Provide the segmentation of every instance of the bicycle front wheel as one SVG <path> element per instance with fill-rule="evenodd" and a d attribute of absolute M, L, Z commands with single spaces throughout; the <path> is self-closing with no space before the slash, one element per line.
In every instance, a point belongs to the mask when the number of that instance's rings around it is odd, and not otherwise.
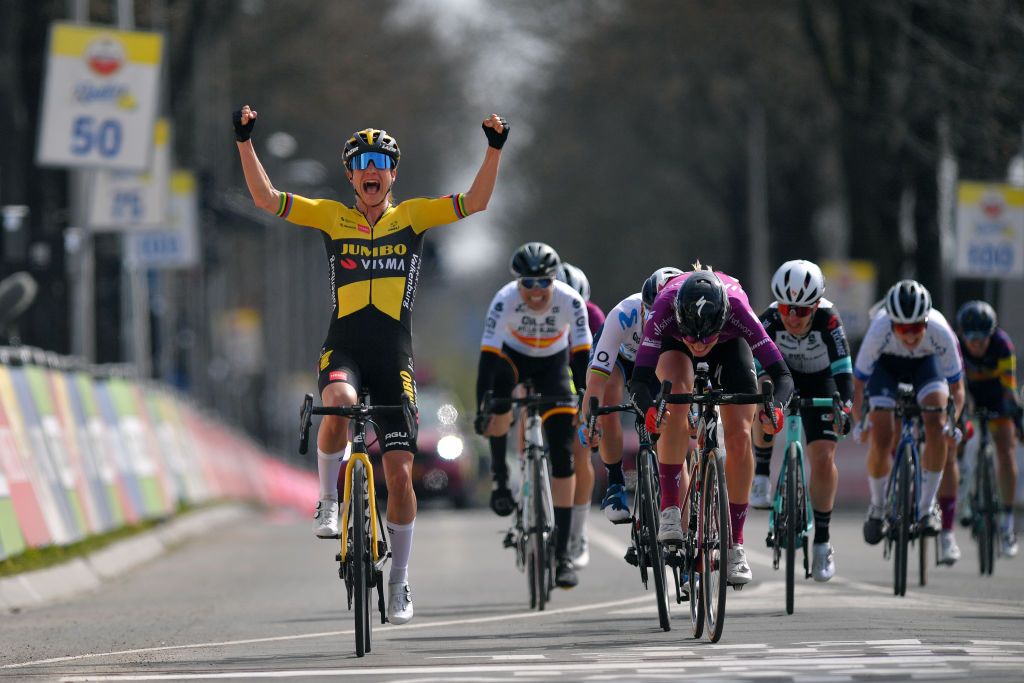
<path fill-rule="evenodd" d="M 703 502 L 703 526 L 702 561 L 704 592 L 705 614 L 707 625 L 707 636 L 711 642 L 718 642 L 723 633 L 728 582 L 728 550 L 731 544 L 728 496 L 725 484 L 723 459 L 713 454 L 706 456 L 705 464 Z"/>
<path fill-rule="evenodd" d="M 692 464 L 694 459 L 700 456 L 692 450 L 688 455 L 686 466 L 690 472 L 685 514 L 686 528 L 684 535 L 685 567 L 689 584 L 689 610 L 691 622 L 691 630 L 693 638 L 699 638 L 703 635 L 705 617 L 700 566 L 697 565 L 702 561 L 698 541 L 700 537 L 701 521 L 700 469 Z"/>
<path fill-rule="evenodd" d="M 996 508 L 993 484 L 993 458 L 991 450 L 991 446 L 987 446 L 984 453 L 979 453 L 977 468 L 977 486 L 979 505 L 979 509 L 975 511 L 976 534 L 978 542 L 980 569 L 981 575 L 989 575 L 993 573 L 994 566 L 996 535 Z"/>
<path fill-rule="evenodd" d="M 895 494 L 897 509 L 895 535 L 894 572 L 894 595 L 905 596 L 908 565 L 910 528 L 915 522 L 912 517 L 914 491 L 912 465 L 912 454 L 910 445 L 904 447 L 899 459 L 899 465 L 896 473 L 897 481 Z"/>
<path fill-rule="evenodd" d="M 353 599 L 355 610 L 355 639 L 357 656 L 361 657 L 371 650 L 371 640 L 372 622 L 370 616 L 370 607 L 372 559 L 368 529 L 369 520 L 366 493 L 366 472 L 362 461 L 356 461 L 353 465 L 351 480 L 351 506 L 348 517 L 351 521 L 352 553 L 349 559 L 354 574 L 353 587 Z"/>
<path fill-rule="evenodd" d="M 532 499 L 530 504 L 533 510 L 533 524 L 530 533 L 530 543 L 532 548 L 533 562 L 532 572 L 534 585 L 531 589 L 531 596 L 535 593 L 537 609 L 543 611 L 549 597 L 548 584 L 550 565 L 549 549 L 546 537 L 546 530 L 548 526 L 545 511 L 542 488 L 544 481 L 542 470 L 544 460 L 540 457 L 535 457 L 532 462 L 530 488 Z"/>
<path fill-rule="evenodd" d="M 783 542 L 785 547 L 786 613 L 793 614 L 795 598 L 795 573 L 798 515 L 797 499 L 800 487 L 798 481 L 799 457 L 797 444 L 791 443 L 787 452 L 787 456 L 785 465 L 787 469 L 784 481 L 785 489 L 783 493 L 784 519 L 783 527 L 784 531 L 784 537 Z"/>
<path fill-rule="evenodd" d="M 641 484 L 641 496 L 643 500 L 641 507 L 643 543 L 652 571 L 658 608 L 659 624 L 664 631 L 669 631 L 671 627 L 669 606 L 665 572 L 665 558 L 658 540 L 658 504 L 654 493 L 655 487 L 653 483 L 654 455 L 652 451 L 646 449 L 640 456 L 646 460 Z"/>

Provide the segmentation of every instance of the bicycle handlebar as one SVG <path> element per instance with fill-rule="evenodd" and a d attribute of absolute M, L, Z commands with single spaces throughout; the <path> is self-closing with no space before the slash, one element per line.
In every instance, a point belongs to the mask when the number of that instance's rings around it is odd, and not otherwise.
<path fill-rule="evenodd" d="M 362 421 L 368 421 L 379 415 L 389 415 L 402 414 L 405 418 L 410 440 L 415 441 L 418 433 L 418 419 L 415 406 L 407 395 L 402 394 L 402 405 L 394 406 L 369 405 L 364 402 L 351 406 L 313 406 L 313 395 L 306 393 L 300 413 L 300 421 L 299 450 L 300 454 L 306 454 L 308 450 L 308 437 L 313 415 L 342 417 Z"/>

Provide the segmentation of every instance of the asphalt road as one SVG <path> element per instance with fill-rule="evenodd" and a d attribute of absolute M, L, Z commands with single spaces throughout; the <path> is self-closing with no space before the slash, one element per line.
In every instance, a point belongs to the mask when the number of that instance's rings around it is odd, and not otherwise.
<path fill-rule="evenodd" d="M 767 513 L 754 511 L 745 527 L 755 580 L 742 591 L 729 591 L 724 637 L 718 645 L 691 639 L 686 604 L 675 610 L 672 632 L 659 630 L 653 594 L 642 589 L 638 571 L 621 560 L 628 530 L 608 524 L 596 508 L 590 518 L 592 560 L 574 591 L 556 591 L 547 612 L 528 610 L 525 577 L 515 570 L 512 553 L 500 547 L 502 521 L 487 512 L 423 511 L 418 519 L 411 574 L 416 618 L 405 626 L 376 626 L 372 653 L 355 658 L 351 614 L 345 609 L 343 584 L 336 578 L 335 543 L 312 538 L 307 521 L 278 516 L 256 517 L 191 542 L 155 562 L 72 602 L 0 616 L 0 678 L 19 680 L 194 680 L 282 678 L 288 680 L 430 681 L 649 680 L 693 678 L 705 681 L 1023 680 L 1024 661 L 1024 558 L 998 561 L 994 577 L 979 577 L 975 550 L 966 531 L 958 531 L 965 558 L 954 568 L 932 568 L 929 584 L 922 588 L 912 579 L 906 598 L 891 595 L 891 564 L 860 540 L 860 511 L 838 516 L 833 523 L 839 573 L 829 584 L 800 581 L 794 616 L 785 616 L 782 571 L 772 571 L 763 541 Z"/>

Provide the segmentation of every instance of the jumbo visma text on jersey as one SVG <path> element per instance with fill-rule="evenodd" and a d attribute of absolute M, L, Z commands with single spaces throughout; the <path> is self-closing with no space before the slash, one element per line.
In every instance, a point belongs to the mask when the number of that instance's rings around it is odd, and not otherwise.
<path fill-rule="evenodd" d="M 463 218 L 466 214 L 461 194 L 433 199 L 425 198 L 410 199 L 388 208 L 374 226 L 356 209 L 332 200 L 310 199 L 285 192 L 282 197 L 278 215 L 293 223 L 317 228 L 323 235 L 328 261 L 335 325 L 347 326 L 349 316 L 361 311 L 374 311 L 398 323 L 411 335 L 411 318 L 421 266 L 422 239 L 427 229 Z"/>

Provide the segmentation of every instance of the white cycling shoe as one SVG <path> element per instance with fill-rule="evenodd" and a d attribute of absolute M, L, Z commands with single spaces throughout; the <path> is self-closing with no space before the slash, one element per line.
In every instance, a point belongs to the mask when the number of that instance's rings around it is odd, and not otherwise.
<path fill-rule="evenodd" d="M 961 553 L 952 530 L 943 530 L 939 536 L 939 564 L 950 566 L 954 565 L 961 557 Z"/>
<path fill-rule="evenodd" d="M 825 543 L 816 543 L 812 545 L 812 573 L 813 579 L 817 582 L 828 582 L 835 574 L 834 548 L 830 542 Z"/>
<path fill-rule="evenodd" d="M 732 585 L 744 585 L 752 580 L 752 573 L 746 557 L 745 550 L 742 545 L 736 544 L 728 550 L 728 583 Z"/>
<path fill-rule="evenodd" d="M 752 508 L 759 509 L 770 509 L 772 505 L 771 494 L 771 487 L 770 478 L 765 475 L 755 475 L 753 480 L 749 499 L 749 503 Z"/>
<path fill-rule="evenodd" d="M 664 543 L 682 544 L 683 536 L 681 526 L 681 514 L 679 506 L 671 506 L 661 511 L 659 518 L 659 528 L 657 540 Z"/>
<path fill-rule="evenodd" d="M 410 621 L 413 617 L 414 613 L 413 604 L 411 598 L 411 591 L 407 581 L 399 582 L 389 583 L 388 588 L 388 606 L 387 613 L 389 622 L 396 625 L 404 624 Z"/>
<path fill-rule="evenodd" d="M 319 538 L 337 538 L 339 534 L 338 523 L 339 504 L 337 500 L 325 498 L 319 501 L 315 510 L 313 521 L 313 530 L 315 535 Z"/>
<path fill-rule="evenodd" d="M 569 553 L 573 563 L 576 568 L 582 568 L 587 566 L 590 560 L 589 545 L 586 536 L 569 539 Z"/>

